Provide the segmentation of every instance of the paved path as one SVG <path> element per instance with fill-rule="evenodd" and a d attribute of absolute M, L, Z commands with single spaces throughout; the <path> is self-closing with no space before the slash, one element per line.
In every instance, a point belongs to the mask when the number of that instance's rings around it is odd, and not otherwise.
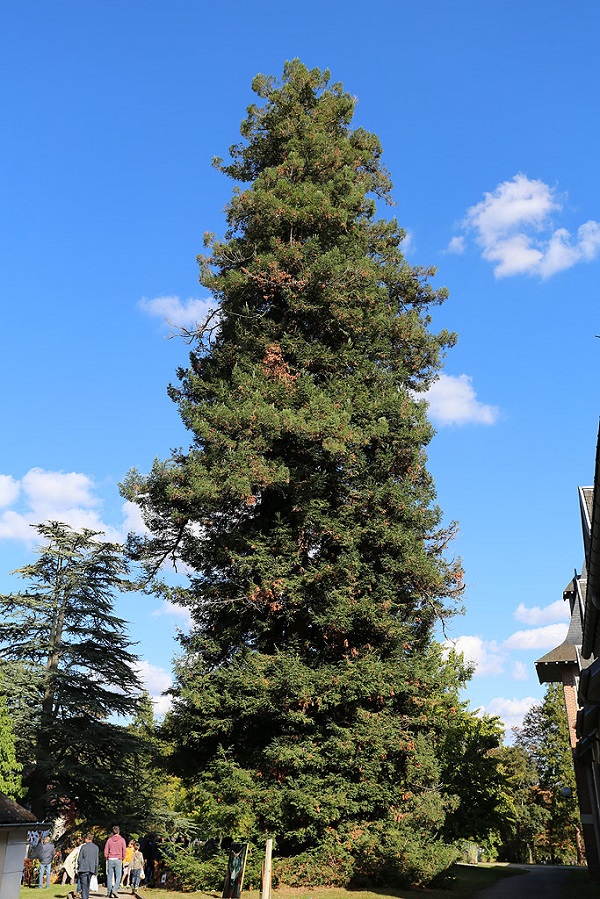
<path fill-rule="evenodd" d="M 562 885 L 568 871 L 574 869 L 564 866 L 534 865 L 532 866 L 518 866 L 520 873 L 502 879 L 492 886 L 481 891 L 476 894 L 476 899 L 562 899 Z"/>

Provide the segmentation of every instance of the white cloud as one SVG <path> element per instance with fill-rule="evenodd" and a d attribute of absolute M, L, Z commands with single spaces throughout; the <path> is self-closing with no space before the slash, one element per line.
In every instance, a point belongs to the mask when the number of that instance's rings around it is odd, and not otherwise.
<path fill-rule="evenodd" d="M 475 666 L 474 676 L 494 676 L 504 673 L 505 656 L 500 647 L 493 641 L 484 641 L 481 637 L 474 635 L 463 635 L 454 640 L 447 640 L 444 645 L 448 648 L 452 648 L 458 653 L 463 653 L 466 662 Z"/>
<path fill-rule="evenodd" d="M 497 421 L 499 416 L 499 408 L 482 403 L 478 400 L 470 377 L 465 374 L 453 376 L 442 373 L 432 385 L 424 396 L 429 405 L 429 412 L 433 420 L 441 426 L 448 425 L 463 425 L 469 423 L 492 425 Z"/>
<path fill-rule="evenodd" d="M 36 467 L 27 472 L 20 481 L 8 475 L 0 475 L 0 505 L 8 506 L 0 514 L 0 539 L 22 541 L 32 545 L 39 541 L 39 536 L 32 526 L 52 520 L 64 522 L 76 530 L 85 528 L 104 533 L 106 539 L 116 542 L 122 542 L 130 530 L 140 531 L 139 513 L 132 503 L 126 503 L 122 506 L 124 519 L 122 526 L 111 526 L 102 520 L 102 503 L 97 493 L 97 486 L 92 478 L 82 473 L 72 472 L 49 471 Z"/>
<path fill-rule="evenodd" d="M 558 600 L 544 607 L 526 607 L 522 602 L 517 608 L 514 613 L 515 619 L 527 625 L 538 626 L 567 620 L 568 621 L 570 617 L 570 612 L 569 605 L 563 600 Z"/>
<path fill-rule="evenodd" d="M 174 618 L 180 620 L 182 626 L 188 629 L 192 627 L 193 621 L 189 609 L 167 600 L 163 600 L 162 604 L 150 614 L 154 617 L 158 617 L 165 616 Z"/>
<path fill-rule="evenodd" d="M 44 513 L 49 509 L 55 510 L 66 509 L 76 506 L 87 508 L 96 507 L 99 503 L 99 499 L 93 494 L 94 486 L 92 479 L 84 474 L 73 472 L 68 473 L 60 472 L 46 471 L 40 468 L 32 468 L 22 479 L 21 486 L 28 499 L 32 509 Z"/>
<path fill-rule="evenodd" d="M 526 235 L 520 234 L 508 238 L 498 239 L 492 244 L 486 247 L 483 254 L 488 261 L 495 263 L 494 273 L 497 278 L 512 276 L 522 274 L 532 273 L 539 269 L 543 260 L 542 252 L 531 246 L 531 241 Z"/>
<path fill-rule="evenodd" d="M 164 320 L 174 327 L 192 328 L 197 324 L 203 322 L 211 310 L 215 308 L 215 300 L 211 297 L 205 299 L 191 298 L 185 301 L 176 296 L 164 296 L 151 299 L 142 298 L 137 305 L 141 310 L 153 317 L 157 317 Z"/>
<path fill-rule="evenodd" d="M 562 207 L 555 197 L 553 189 L 540 180 L 531 180 L 520 172 L 512 180 L 500 183 L 493 192 L 485 192 L 483 201 L 467 209 L 467 221 L 476 228 L 485 246 L 489 245 L 503 235 L 527 225 L 539 228 L 543 226 L 552 212 Z"/>
<path fill-rule="evenodd" d="M 515 632 L 502 642 L 487 640 L 478 635 L 463 635 L 454 640 L 446 640 L 444 646 L 464 655 L 465 661 L 473 665 L 475 677 L 503 675 L 510 668 L 510 677 L 515 680 L 528 680 L 530 675 L 530 665 L 520 660 L 511 661 L 510 655 L 515 650 L 533 651 L 548 650 L 560 644 L 566 636 L 568 622 L 563 622 Z"/>
<path fill-rule="evenodd" d="M 405 235 L 402 241 L 402 251 L 404 255 L 414 251 L 415 249 L 414 243 L 415 245 L 414 237 L 413 233 L 409 231 L 405 231 Z"/>
<path fill-rule="evenodd" d="M 7 510 L 0 515 L 0 539 L 11 539 L 31 543 L 35 542 L 37 536 L 31 526 L 32 522 L 27 517 L 12 510 Z"/>
<path fill-rule="evenodd" d="M 464 253 L 466 248 L 466 241 L 465 237 L 461 235 L 462 236 L 454 236 L 450 241 L 446 249 L 446 253 L 460 255 Z"/>
<path fill-rule="evenodd" d="M 141 509 L 138 504 L 127 500 L 122 506 L 123 518 L 123 523 L 122 530 L 126 533 L 133 532 L 141 535 L 150 533 L 143 520 Z"/>
<path fill-rule="evenodd" d="M 140 660 L 137 664 L 137 671 L 142 682 L 151 697 L 156 715 L 161 716 L 165 714 L 169 709 L 171 704 L 171 697 L 163 695 L 172 685 L 172 678 L 169 672 L 144 660 Z"/>
<path fill-rule="evenodd" d="M 0 506 L 12 506 L 17 499 L 21 490 L 21 486 L 18 481 L 17 481 L 8 474 L 0 474 Z"/>
<path fill-rule="evenodd" d="M 17 500 L 20 490 L 20 484 L 12 477 L 8 475 L 0 475 L 0 506 L 10 506 Z"/>
<path fill-rule="evenodd" d="M 525 714 L 540 701 L 532 697 L 527 697 L 520 699 L 509 699 L 501 697 L 495 697 L 482 711 L 491 716 L 498 716 L 504 724 L 507 733 L 509 733 L 513 727 L 521 727 Z"/>
<path fill-rule="evenodd" d="M 529 679 L 529 673 L 530 667 L 521 661 L 516 661 L 513 666 L 511 674 L 512 679 L 518 681 L 525 681 Z"/>
<path fill-rule="evenodd" d="M 0 538 L 18 540 L 34 543 L 40 538 L 31 525 L 53 520 L 61 521 L 78 530 L 85 528 L 105 532 L 107 539 L 120 540 L 120 535 L 116 530 L 104 524 L 99 513 L 100 500 L 95 494 L 95 485 L 91 478 L 83 473 L 47 471 L 37 467 L 27 472 L 20 482 L 13 480 L 19 489 L 13 492 L 13 505 L 20 496 L 24 501 L 18 509 L 6 509 L 0 516 Z"/>
<path fill-rule="evenodd" d="M 552 217 L 563 209 L 557 190 L 540 180 L 533 180 L 520 173 L 511 180 L 500 183 L 492 192 L 486 192 L 482 201 L 468 209 L 463 224 L 465 231 L 472 231 L 485 259 L 493 263 L 496 278 L 527 274 L 547 278 L 578 263 L 594 261 L 600 254 L 600 223 L 592 220 L 580 225 L 574 238 L 566 228 L 554 228 Z M 450 247 L 464 248 L 463 235 L 451 241 L 447 251 L 457 252 Z"/>
<path fill-rule="evenodd" d="M 568 628 L 568 623 L 563 623 L 551 624 L 544 626 L 527 630 L 516 631 L 505 641 L 504 646 L 508 649 L 533 650 L 550 649 L 562 643 L 565 638 Z"/>
<path fill-rule="evenodd" d="M 106 539 L 115 542 L 121 542 L 123 538 L 122 533 L 111 526 L 104 523 L 96 511 L 79 508 L 56 508 L 49 506 L 41 510 L 35 510 L 29 509 L 22 513 L 8 510 L 0 515 L 0 539 L 7 539 L 27 542 L 31 544 L 39 542 L 39 535 L 33 526 L 50 520 L 63 522 L 75 530 L 81 530 L 85 528 L 103 533 Z"/>
<path fill-rule="evenodd" d="M 562 228 L 554 232 L 549 241 L 540 268 L 540 274 L 544 277 L 548 277 L 560 271 L 567 269 L 580 262 L 590 262 L 597 258 L 600 253 L 600 223 L 590 220 L 579 227 L 576 238 L 572 239 L 571 235 L 566 229 Z"/>

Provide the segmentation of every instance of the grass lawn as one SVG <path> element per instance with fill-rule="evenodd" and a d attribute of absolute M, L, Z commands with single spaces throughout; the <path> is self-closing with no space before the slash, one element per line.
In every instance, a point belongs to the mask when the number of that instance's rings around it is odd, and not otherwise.
<path fill-rule="evenodd" d="M 492 885 L 499 879 L 519 873 L 517 869 L 508 868 L 504 866 L 484 865 L 475 866 L 457 865 L 450 870 L 448 878 L 442 887 L 416 891 L 409 890 L 380 888 L 376 891 L 362 890 L 349 890 L 341 888 L 289 889 L 273 890 L 273 899 L 423 899 L 426 895 L 434 899 L 469 899 L 480 890 Z M 220 899 L 221 891 L 188 893 L 141 887 L 138 893 L 146 899 L 202 899 Z M 42 894 L 43 899 L 67 899 L 71 886 L 52 885 L 48 890 L 44 890 Z M 597 894 L 584 894 L 576 885 L 572 894 L 564 899 L 597 899 Z M 34 888 L 21 887 L 20 899 L 33 899 L 37 892 Z M 260 893 L 256 890 L 243 890 L 242 899 L 260 899 Z M 96 899 L 97 895 L 102 899 L 106 898 L 106 891 L 101 887 L 101 894 L 93 894 L 90 899 Z M 124 897 L 128 894 L 123 890 L 120 895 Z M 586 877 L 585 872 L 569 872 L 581 873 Z"/>

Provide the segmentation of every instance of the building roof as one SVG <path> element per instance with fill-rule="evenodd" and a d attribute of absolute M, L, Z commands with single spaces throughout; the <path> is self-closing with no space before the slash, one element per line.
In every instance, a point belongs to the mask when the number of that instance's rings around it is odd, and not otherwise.
<path fill-rule="evenodd" d="M 30 825 L 39 823 L 35 815 L 12 800 L 8 798 L 5 794 L 0 793 L 0 827 L 5 826 L 11 826 L 21 824 L 26 824 Z"/>
<path fill-rule="evenodd" d="M 587 530 L 591 529 L 593 495 L 593 487 L 580 487 L 579 489 L 583 508 L 581 511 L 586 513 L 587 525 Z"/>
<path fill-rule="evenodd" d="M 584 546 L 584 557 L 587 563 L 590 551 L 591 525 L 592 521 L 593 503 L 594 487 L 584 487 L 580 486 L 578 489 L 579 495 L 583 542 Z"/>
<path fill-rule="evenodd" d="M 576 665 L 578 660 L 576 647 L 572 644 L 570 644 L 565 641 L 535 662 L 536 669 L 540 683 L 557 682 L 562 682 L 562 672 L 565 666 Z"/>
<path fill-rule="evenodd" d="M 565 640 L 559 645 L 535 662 L 536 670 L 540 683 L 561 682 L 565 667 L 578 666 L 579 662 L 579 651 L 582 641 L 581 605 L 580 598 L 582 581 L 585 593 L 585 580 L 576 576 L 566 588 L 563 594 L 565 599 L 573 597 L 571 604 L 571 619 Z"/>

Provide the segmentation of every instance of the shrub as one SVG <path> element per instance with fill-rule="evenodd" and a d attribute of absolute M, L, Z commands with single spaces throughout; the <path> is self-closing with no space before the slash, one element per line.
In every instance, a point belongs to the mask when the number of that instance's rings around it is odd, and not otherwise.
<path fill-rule="evenodd" d="M 202 847 L 193 844 L 185 848 L 172 843 L 169 848 L 168 866 L 175 876 L 182 890 L 188 892 L 202 891 L 206 892 L 222 890 L 225 879 L 229 854 L 229 850 L 217 850 L 213 856 L 206 857 Z M 258 887 L 261 882 L 261 877 L 263 857 L 262 853 L 254 851 L 251 845 L 247 857 L 244 881 L 245 888 Z"/>
<path fill-rule="evenodd" d="M 421 832 L 405 830 L 390 830 L 389 824 L 368 830 L 356 831 L 353 838 L 342 841 L 339 834 L 330 834 L 328 840 L 319 847 L 292 857 L 274 860 L 274 871 L 280 883 L 290 887 L 303 887 L 307 888 L 331 886 L 350 887 L 391 886 L 424 886 L 430 884 L 448 869 L 459 857 L 458 848 Z"/>
<path fill-rule="evenodd" d="M 274 877 L 280 884 L 291 887 L 347 886 L 352 880 L 354 865 L 354 859 L 351 853 L 340 845 L 326 844 L 317 848 L 289 858 L 275 859 L 273 863 Z"/>
<path fill-rule="evenodd" d="M 460 854 L 457 846 L 448 844 L 424 832 L 404 830 L 384 830 L 379 828 L 363 834 L 356 847 L 356 860 L 353 881 L 354 885 L 423 886 L 430 884 L 451 866 L 458 858 Z"/>

